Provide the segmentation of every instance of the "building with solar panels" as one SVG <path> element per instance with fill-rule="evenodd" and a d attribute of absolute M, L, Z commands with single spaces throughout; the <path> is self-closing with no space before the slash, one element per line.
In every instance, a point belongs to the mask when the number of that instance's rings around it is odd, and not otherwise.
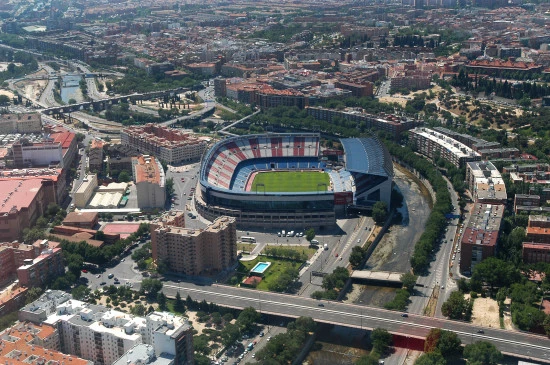
<path fill-rule="evenodd" d="M 213 220 L 222 215 L 235 217 L 239 227 L 303 229 L 307 227 L 329 227 L 335 225 L 337 217 L 345 215 L 349 206 L 365 210 L 370 208 L 378 201 L 385 201 L 389 206 L 391 194 L 393 173 L 391 158 L 386 148 L 374 137 L 341 139 L 343 151 L 338 151 L 337 161 L 330 162 L 321 152 L 319 133 L 270 133 L 265 134 L 230 137 L 216 143 L 204 156 L 199 174 L 199 188 L 194 195 L 196 209 L 205 219 Z"/>

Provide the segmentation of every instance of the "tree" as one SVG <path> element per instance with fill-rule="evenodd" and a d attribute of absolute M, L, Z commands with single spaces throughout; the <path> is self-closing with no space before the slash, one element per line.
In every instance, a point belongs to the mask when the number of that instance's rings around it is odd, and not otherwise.
<path fill-rule="evenodd" d="M 5 106 L 10 104 L 10 98 L 8 96 L 4 95 L 0 95 L 0 106 Z"/>
<path fill-rule="evenodd" d="M 256 324 L 260 319 L 260 314 L 252 307 L 247 307 L 240 313 L 237 319 L 237 323 L 242 331 L 249 331 L 254 328 Z"/>
<path fill-rule="evenodd" d="M 350 255 L 349 260 L 349 261 L 353 268 L 356 268 L 362 263 L 364 256 L 365 253 L 361 246 L 354 246 Z"/>
<path fill-rule="evenodd" d="M 427 353 L 423 354 L 416 360 L 414 364 L 417 365 L 446 365 L 447 363 L 445 359 L 441 354 L 437 353 Z"/>
<path fill-rule="evenodd" d="M 23 238 L 25 242 L 25 243 L 30 244 L 34 243 L 36 240 L 43 239 L 45 238 L 45 234 L 43 230 L 43 229 L 38 228 L 34 228 L 30 229 L 26 228 L 23 231 Z"/>
<path fill-rule="evenodd" d="M 193 337 L 193 346 L 195 351 L 204 354 L 202 355 L 206 355 L 210 354 L 211 350 L 209 345 L 209 341 L 208 337 L 204 334 L 201 335 Z"/>
<path fill-rule="evenodd" d="M 449 331 L 441 330 L 441 336 L 438 345 L 438 349 L 441 354 L 446 358 L 456 354 L 460 354 L 462 349 L 461 345 L 461 341 L 458 337 L 456 333 Z"/>
<path fill-rule="evenodd" d="M 46 228 L 48 225 L 48 219 L 42 216 L 38 218 L 35 224 L 36 227 L 42 229 Z"/>
<path fill-rule="evenodd" d="M 139 303 L 134 306 L 130 309 L 131 314 L 138 316 L 144 316 L 146 311 L 146 309 L 144 305 L 140 303 Z"/>
<path fill-rule="evenodd" d="M 375 353 L 369 353 L 371 354 L 361 356 L 354 364 L 357 365 L 378 365 L 379 363 L 379 356 Z"/>
<path fill-rule="evenodd" d="M 491 292 L 495 286 L 496 287 L 510 286 L 512 283 L 521 281 L 521 276 L 518 269 L 511 263 L 493 257 L 489 257 L 476 265 L 472 277 L 472 281 L 479 283 L 487 283 L 491 288 Z"/>
<path fill-rule="evenodd" d="M 464 349 L 464 358 L 468 360 L 468 364 L 475 365 L 496 365 L 501 361 L 503 357 L 500 351 L 492 344 L 488 342 L 484 341 L 480 341 L 472 344 L 467 345 Z"/>
<path fill-rule="evenodd" d="M 409 292 L 413 290 L 414 286 L 416 283 L 418 277 L 415 275 L 409 272 L 408 272 L 401 275 L 400 279 L 403 283 L 403 287 L 409 291 Z"/>
<path fill-rule="evenodd" d="M 462 292 L 458 291 L 453 291 L 450 296 L 448 300 L 443 303 L 441 309 L 443 315 L 452 319 L 462 319 L 466 310 L 468 304 Z"/>
<path fill-rule="evenodd" d="M 229 323 L 230 324 L 225 325 L 220 335 L 222 339 L 222 343 L 224 346 L 228 346 L 232 344 L 236 341 L 237 341 L 240 336 L 240 332 L 239 327 L 238 325 Z"/>
<path fill-rule="evenodd" d="M 185 311 L 185 306 L 180 294 L 179 291 L 178 291 L 175 298 L 174 309 L 174 311 L 180 313 L 184 313 Z"/>
<path fill-rule="evenodd" d="M 386 221 L 388 212 L 388 208 L 386 203 L 382 201 L 379 201 L 374 204 L 372 211 L 372 217 L 377 224 L 382 224 Z"/>
<path fill-rule="evenodd" d="M 83 285 L 78 285 L 80 286 L 75 287 L 71 292 L 72 297 L 77 300 L 82 300 L 86 297 L 90 295 L 91 291 L 87 286 Z"/>
<path fill-rule="evenodd" d="M 167 299 L 165 294 L 161 292 L 160 291 L 157 295 L 157 302 L 159 306 L 159 310 L 164 311 L 168 309 L 167 306 Z"/>
<path fill-rule="evenodd" d="M 316 233 L 314 229 L 315 228 L 308 228 L 305 233 L 306 239 L 309 243 L 310 242 L 315 238 Z"/>
<path fill-rule="evenodd" d="M 384 355 L 388 350 L 392 342 L 392 335 L 385 329 L 379 328 L 375 328 L 371 333 L 370 337 L 373 347 L 373 351 L 380 355 Z"/>
<path fill-rule="evenodd" d="M 39 287 L 33 287 L 28 290 L 25 298 L 26 304 L 29 304 L 33 302 L 39 298 L 42 294 L 43 293 L 43 289 Z"/>
<path fill-rule="evenodd" d="M 125 170 L 124 170 L 120 172 L 118 176 L 118 181 L 121 182 L 130 182 L 131 180 L 130 174 Z"/>
<path fill-rule="evenodd" d="M 161 290 L 163 286 L 162 282 L 156 279 L 152 279 L 146 278 L 148 279 L 143 279 L 141 285 L 141 290 L 151 298 L 152 298 L 156 297 L 157 293 Z"/>
<path fill-rule="evenodd" d="M 327 290 L 332 290 L 336 288 L 342 289 L 349 278 L 349 273 L 347 269 L 343 267 L 339 267 L 335 269 L 334 268 L 333 273 L 327 275 L 323 278 L 322 287 Z"/>

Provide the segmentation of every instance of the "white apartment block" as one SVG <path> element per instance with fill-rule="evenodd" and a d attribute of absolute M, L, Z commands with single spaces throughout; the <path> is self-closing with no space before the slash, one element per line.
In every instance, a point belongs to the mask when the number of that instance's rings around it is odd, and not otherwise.
<path fill-rule="evenodd" d="M 142 344 L 150 345 L 156 356 L 174 360 L 174 364 L 193 364 L 192 328 L 185 318 L 166 312 L 153 312 L 144 317 L 139 317 L 99 305 L 94 305 L 68 298 L 66 293 L 55 291 L 49 291 L 36 301 L 23 308 L 20 315 L 24 318 L 30 315 L 34 320 L 54 326 L 59 331 L 60 345 L 60 351 L 91 361 L 97 365 L 112 365 L 136 346 Z M 38 316 L 33 315 L 35 311 Z M 52 311 L 55 306 L 55 312 Z"/>

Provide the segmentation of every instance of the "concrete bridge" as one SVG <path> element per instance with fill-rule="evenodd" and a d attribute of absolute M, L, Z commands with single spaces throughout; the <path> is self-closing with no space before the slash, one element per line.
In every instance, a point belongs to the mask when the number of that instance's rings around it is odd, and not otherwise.
<path fill-rule="evenodd" d="M 147 100 L 168 96 L 170 97 L 190 90 L 186 88 L 177 88 L 168 90 L 143 93 L 137 93 L 129 95 L 116 97 L 73 104 L 46 108 L 41 111 L 44 114 L 57 116 L 65 113 L 78 112 L 76 111 L 88 110 L 99 111 L 107 109 L 108 106 L 123 103 L 135 103 L 136 101 Z"/>
<path fill-rule="evenodd" d="M 365 270 L 354 270 L 350 278 L 355 281 L 370 282 L 381 284 L 388 284 L 394 286 L 401 286 L 402 284 L 400 277 L 404 273 L 396 272 L 375 271 Z"/>

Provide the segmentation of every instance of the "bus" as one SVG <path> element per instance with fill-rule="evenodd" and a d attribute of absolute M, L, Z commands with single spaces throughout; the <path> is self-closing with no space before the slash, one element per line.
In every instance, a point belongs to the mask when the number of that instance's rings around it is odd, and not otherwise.
<path fill-rule="evenodd" d="M 242 238 L 241 236 L 241 241 L 246 242 L 256 243 L 256 239 L 254 237 L 244 236 Z"/>

